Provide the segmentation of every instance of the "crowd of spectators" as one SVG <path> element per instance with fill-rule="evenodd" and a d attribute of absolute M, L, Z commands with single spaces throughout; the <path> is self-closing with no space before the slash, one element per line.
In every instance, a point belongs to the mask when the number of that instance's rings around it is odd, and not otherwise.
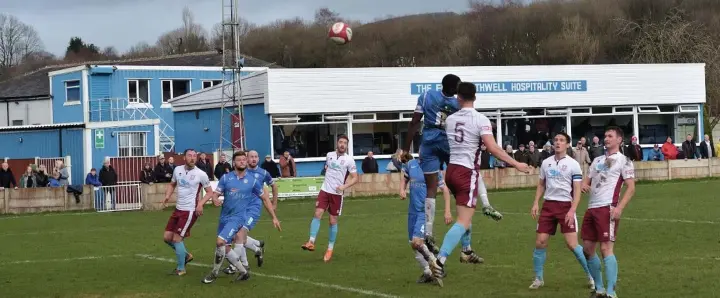
<path fill-rule="evenodd" d="M 48 171 L 46 166 L 44 165 L 29 164 L 21 176 L 19 181 L 16 181 L 15 177 L 7 162 L 3 162 L 0 166 L 0 190 L 7 188 L 15 188 L 13 189 L 24 188 L 53 187 L 60 187 L 68 185 L 69 171 L 62 160 L 56 160 L 52 170 Z"/>

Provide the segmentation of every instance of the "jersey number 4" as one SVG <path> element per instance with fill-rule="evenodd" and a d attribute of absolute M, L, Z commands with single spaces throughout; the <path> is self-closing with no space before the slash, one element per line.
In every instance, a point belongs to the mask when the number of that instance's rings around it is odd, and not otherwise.
<path fill-rule="evenodd" d="M 464 140 L 464 132 L 463 127 L 465 123 L 463 122 L 456 122 L 454 130 L 455 130 L 455 134 L 454 138 L 456 142 L 462 143 Z"/>

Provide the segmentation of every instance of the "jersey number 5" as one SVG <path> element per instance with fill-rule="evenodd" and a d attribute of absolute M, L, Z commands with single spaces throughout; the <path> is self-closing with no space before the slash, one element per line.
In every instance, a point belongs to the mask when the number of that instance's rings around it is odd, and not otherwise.
<path fill-rule="evenodd" d="M 461 122 L 457 122 L 455 126 L 455 134 L 454 138 L 456 142 L 462 143 L 464 140 L 464 130 L 462 129 L 465 123 Z"/>

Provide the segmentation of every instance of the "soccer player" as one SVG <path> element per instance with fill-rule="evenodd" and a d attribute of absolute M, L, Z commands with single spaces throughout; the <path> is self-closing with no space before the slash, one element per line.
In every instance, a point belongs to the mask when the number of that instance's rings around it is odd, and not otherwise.
<path fill-rule="evenodd" d="M 579 204 L 581 197 L 582 169 L 579 163 L 574 159 L 567 156 L 567 150 L 570 145 L 570 137 L 564 133 L 559 133 L 553 138 L 554 155 L 542 161 L 535 198 L 531 210 L 531 217 L 537 221 L 535 249 L 533 255 L 535 278 L 529 289 L 538 289 L 544 285 L 543 269 L 546 258 L 546 250 L 550 236 L 555 234 L 559 223 L 568 248 L 573 253 L 588 277 L 589 286 L 594 289 L 594 282 L 589 273 L 586 259 L 583 253 L 583 247 L 578 243 L 576 210 Z M 543 209 L 539 209 L 539 200 L 544 195 Z"/>
<path fill-rule="evenodd" d="M 434 205 L 438 186 L 438 174 L 443 164 L 447 164 L 449 160 L 449 151 L 445 127 L 445 119 L 460 108 L 455 96 L 460 78 L 453 74 L 448 74 L 442 78 L 442 90 L 428 90 L 419 96 L 411 122 L 409 123 L 406 141 L 402 149 L 401 156 L 405 155 L 404 159 L 409 160 L 409 151 L 415 135 L 419 129 L 422 120 L 423 126 L 422 141 L 420 147 L 420 165 L 425 177 L 427 196 L 426 200 L 428 205 Z M 431 251 L 438 251 L 433 238 L 429 237 L 426 242 Z"/>
<path fill-rule="evenodd" d="M 449 150 L 445 124 L 447 117 L 459 110 L 459 103 L 455 97 L 460 79 L 457 75 L 449 74 L 442 79 L 442 90 L 429 90 L 419 96 L 412 120 L 409 124 L 406 141 L 402 149 L 402 155 L 409 155 L 409 150 L 415 135 L 419 129 L 422 119 L 423 125 L 422 142 L 420 146 L 420 165 L 424 173 L 427 187 L 427 203 L 434 205 L 438 186 L 438 173 L 442 165 L 449 162 Z M 430 249 L 437 251 L 433 238 L 428 238 L 427 243 Z M 485 214 L 492 213 L 489 209 Z"/>
<path fill-rule="evenodd" d="M 478 159 L 480 151 L 481 142 L 485 144 L 489 152 L 499 159 L 504 161 L 519 171 L 529 173 L 529 168 L 527 164 L 517 162 L 498 146 L 492 134 L 492 127 L 488 118 L 475 110 L 474 105 L 476 88 L 473 83 L 463 82 L 458 85 L 458 98 L 462 109 L 448 117 L 446 130 L 450 151 L 450 161 L 447 169 L 446 184 L 456 198 L 457 221 L 446 234 L 437 259 L 430 263 L 433 274 L 436 278 L 443 278 L 446 259 L 461 240 L 465 243 L 469 243 L 472 218 L 475 212 L 479 174 Z M 461 254 L 461 259 L 468 256 L 473 251 L 466 251 Z"/>
<path fill-rule="evenodd" d="M 215 191 L 207 193 L 195 209 L 201 214 L 205 203 L 211 199 L 216 206 L 222 206 L 217 233 L 215 256 L 213 270 L 201 281 L 206 284 L 213 283 L 216 279 L 225 258 L 238 269 L 239 273 L 235 281 L 243 281 L 249 279 L 249 272 L 241 265 L 239 255 L 229 247 L 237 233 L 241 238 L 236 242 L 240 247 L 244 246 L 248 232 L 254 227 L 260 217 L 261 212 L 260 207 L 264 204 L 265 208 L 272 217 L 273 226 L 281 231 L 280 223 L 276 216 L 268 194 L 263 190 L 263 182 L 247 171 L 247 157 L 244 151 L 238 151 L 233 154 L 233 163 L 234 171 L 227 173 L 221 178 Z M 225 199 L 220 203 L 219 198 L 221 193 Z"/>
<path fill-rule="evenodd" d="M 181 276 L 186 274 L 185 265 L 193 260 L 193 256 L 187 250 L 184 243 L 184 238 L 190 237 L 190 231 L 197 219 L 199 214 L 195 212 L 198 199 L 198 192 L 200 185 L 204 188 L 206 192 L 211 192 L 212 188 L 209 184 L 209 178 L 204 171 L 196 167 L 197 153 L 192 149 L 186 149 L 184 153 L 185 165 L 175 167 L 171 181 L 167 187 L 163 207 L 166 206 L 177 187 L 177 200 L 176 207 L 169 219 L 166 225 L 163 239 L 175 252 L 177 260 L 177 266 L 173 273 L 175 275 Z"/>
<path fill-rule="evenodd" d="M 617 280 L 618 264 L 613 250 L 620 218 L 624 209 L 632 198 L 635 192 L 634 169 L 632 161 L 620 152 L 620 146 L 623 141 L 624 134 L 621 128 L 615 127 L 608 127 L 605 132 L 604 141 L 606 148 L 606 154 L 595 158 L 589 168 L 587 177 L 583 180 L 582 191 L 590 193 L 588 208 L 584 216 L 581 231 L 585 256 L 587 257 L 589 270 L 595 282 L 595 290 L 592 294 L 598 297 L 605 297 L 616 298 L 615 288 Z M 602 276 L 601 263 L 596 251 L 598 242 L 604 259 L 605 278 L 607 279 L 607 288 L 604 287 Z M 620 194 L 623 184 L 627 185 L 621 201 Z"/>
<path fill-rule="evenodd" d="M 426 235 L 427 228 L 426 213 L 426 187 L 423 173 L 417 160 L 413 159 L 408 161 L 403 161 L 403 165 L 402 169 L 403 177 L 399 193 L 402 200 L 405 200 L 407 196 L 406 190 L 409 184 L 410 196 L 408 214 L 408 235 L 410 243 L 415 252 L 415 257 L 423 270 L 423 273 L 417 281 L 419 283 L 429 283 L 435 280 L 432 275 L 428 262 L 432 259 L 430 251 L 424 242 Z M 445 186 L 441 175 L 439 178 L 439 186 L 443 192 L 443 197 L 445 201 L 445 211 L 444 216 L 446 225 L 452 223 L 452 216 L 450 210 L 450 196 Z"/>
<path fill-rule="evenodd" d="M 278 189 L 272 178 L 268 172 L 258 166 L 259 158 L 257 151 L 252 150 L 247 152 L 248 158 L 248 173 L 252 174 L 256 179 L 261 181 L 272 188 L 273 199 L 272 197 L 273 209 L 277 209 L 278 193 Z M 264 260 L 264 241 L 254 239 L 248 235 L 245 245 L 239 245 L 240 238 L 237 234 L 234 239 L 235 245 L 233 249 L 240 257 L 241 263 L 245 268 L 247 270 L 249 266 L 245 249 L 249 249 L 253 251 L 257 260 L 258 267 L 262 267 Z M 238 271 L 231 263 L 223 272 L 227 274 L 234 274 Z"/>
<path fill-rule="evenodd" d="M 338 230 L 338 218 L 341 214 L 343 202 L 343 197 L 344 191 L 354 185 L 358 180 L 356 165 L 354 159 L 347 154 L 348 139 L 346 135 L 342 135 L 337 138 L 336 151 L 328 152 L 325 167 L 327 168 L 323 184 L 316 200 L 316 207 L 310 227 L 310 233 L 309 240 L 302 246 L 302 250 L 315 251 L 315 241 L 319 229 L 322 216 L 326 210 L 329 214 L 330 229 L 329 238 L 329 244 L 323 259 L 326 263 L 331 260 Z M 350 178 L 348 182 L 348 175 Z"/>

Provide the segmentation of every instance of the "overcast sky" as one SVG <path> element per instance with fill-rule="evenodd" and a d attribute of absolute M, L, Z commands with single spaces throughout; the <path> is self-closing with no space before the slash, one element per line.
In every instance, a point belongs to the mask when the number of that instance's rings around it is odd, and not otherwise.
<path fill-rule="evenodd" d="M 32 25 L 38 32 L 48 52 L 63 56 L 69 40 L 72 36 L 80 36 L 84 41 L 93 43 L 100 47 L 114 46 L 120 51 L 124 51 L 140 41 L 145 41 L 153 45 L 158 36 L 181 25 L 182 8 L 187 5 L 193 12 L 197 22 L 203 24 L 208 30 L 221 19 L 222 0 L 0 0 L 0 13 L 12 14 L 25 23 Z M 326 6 L 338 12 L 344 17 L 355 20 L 368 21 L 389 15 L 400 15 L 433 12 L 462 12 L 468 9 L 468 0 L 334 0 L 240 0 L 241 16 L 256 24 L 266 24 L 277 19 L 297 17 L 312 19 L 316 8 Z"/>

